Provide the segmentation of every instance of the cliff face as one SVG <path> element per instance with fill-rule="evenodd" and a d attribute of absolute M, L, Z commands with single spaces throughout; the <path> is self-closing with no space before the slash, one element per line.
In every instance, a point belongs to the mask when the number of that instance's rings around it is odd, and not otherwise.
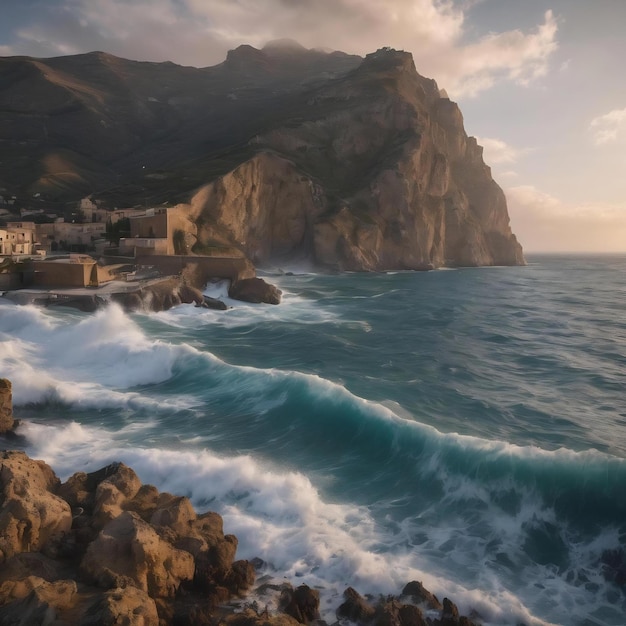
<path fill-rule="evenodd" d="M 524 263 L 522 250 L 510 229 L 505 197 L 482 158 L 482 148 L 464 131 L 462 114 L 456 104 L 440 96 L 435 82 L 418 76 L 410 54 L 384 49 L 367 57 L 360 66 L 340 79 L 310 91 L 285 121 L 254 137 L 250 143 L 256 155 L 203 189 L 194 198 L 192 214 L 197 223 L 200 241 L 219 241 L 240 246 L 256 263 L 306 255 L 319 264 L 340 270 L 423 269 L 442 266 L 511 265 Z"/>
<path fill-rule="evenodd" d="M 291 41 L 280 41 L 259 50 L 244 45 L 229 53 L 224 63 L 208 69 L 185 68 L 169 63 L 137 63 L 98 53 L 45 60 L 21 58 L 0 59 L 0 128 L 5 138 L 0 146 L 0 159 L 11 165 L 0 173 L 0 187 L 22 198 L 37 196 L 39 202 L 66 202 L 90 193 L 120 207 L 132 203 L 183 203 L 178 213 L 187 244 L 197 252 L 217 246 L 240 249 L 256 264 L 306 258 L 328 268 L 351 270 L 416 269 L 435 267 L 524 263 L 522 251 L 510 229 L 505 198 L 482 159 L 482 149 L 465 132 L 459 107 L 440 93 L 435 82 L 417 74 L 410 54 L 383 48 L 365 58 L 305 49 Z"/>

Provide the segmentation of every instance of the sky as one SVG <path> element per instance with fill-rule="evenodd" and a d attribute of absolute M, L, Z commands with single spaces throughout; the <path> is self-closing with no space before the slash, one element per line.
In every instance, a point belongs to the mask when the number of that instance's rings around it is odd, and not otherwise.
<path fill-rule="evenodd" d="M 435 80 L 462 109 L 467 133 L 477 137 L 495 177 L 507 196 L 512 227 L 526 252 L 626 252 L 626 83 L 623 65 L 626 55 L 626 0 L 0 0 L 0 56 L 21 55 L 48 57 L 100 50 L 134 60 L 166 61 L 203 68 L 223 61 L 228 50 L 245 43 L 260 47 L 273 38 L 291 37 L 307 47 L 323 47 L 363 55 L 386 45 L 412 52 L 418 72 Z"/>

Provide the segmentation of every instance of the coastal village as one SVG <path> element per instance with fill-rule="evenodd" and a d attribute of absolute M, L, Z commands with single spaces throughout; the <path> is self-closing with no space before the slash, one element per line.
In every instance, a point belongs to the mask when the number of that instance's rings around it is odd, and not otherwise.
<path fill-rule="evenodd" d="M 157 207 L 106 209 L 91 197 L 81 199 L 69 214 L 71 219 L 39 209 L 35 211 L 21 210 L 17 221 L 15 212 L 0 208 L 0 293 L 20 304 L 68 305 L 84 310 L 93 310 L 113 299 L 129 310 L 144 308 L 162 310 L 183 302 L 193 302 L 199 306 L 222 309 L 227 307 L 221 302 L 198 293 L 210 280 L 230 280 L 230 297 L 251 302 L 265 302 L 276 304 L 281 300 L 279 290 L 257 278 L 254 268 L 242 252 L 233 248 L 217 248 L 209 255 L 195 255 L 191 250 L 182 223 L 186 219 L 182 207 Z"/>

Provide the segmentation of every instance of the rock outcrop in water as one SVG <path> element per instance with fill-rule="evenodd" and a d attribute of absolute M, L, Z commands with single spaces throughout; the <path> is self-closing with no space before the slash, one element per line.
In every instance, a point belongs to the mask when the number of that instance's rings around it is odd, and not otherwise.
<path fill-rule="evenodd" d="M 98 53 L 46 60 L 21 58 L 0 59 L 0 126 L 11 129 L 0 149 L 10 155 L 0 185 L 19 195 L 61 201 L 91 193 L 117 203 L 130 199 L 181 202 L 188 218 L 187 237 L 197 251 L 222 246 L 238 248 L 257 264 L 305 258 L 327 268 L 346 270 L 422 269 L 442 266 L 507 265 L 524 263 L 521 247 L 511 232 L 504 193 L 493 180 L 475 139 L 466 135 L 458 106 L 440 93 L 435 81 L 419 76 L 409 53 L 386 49 L 361 57 L 305 49 L 290 41 L 258 50 L 244 45 L 229 53 L 225 62 L 209 69 L 182 68 L 173 64 L 137 63 Z"/>

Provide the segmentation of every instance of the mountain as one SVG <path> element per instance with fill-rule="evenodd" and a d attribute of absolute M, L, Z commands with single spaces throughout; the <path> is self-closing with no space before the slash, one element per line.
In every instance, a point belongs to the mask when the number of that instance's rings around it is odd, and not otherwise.
<path fill-rule="evenodd" d="M 61 204 L 89 194 L 118 206 L 136 203 L 185 203 L 189 235 L 197 251 L 216 246 L 238 246 L 256 263 L 305 257 L 327 267 L 348 270 L 417 269 L 441 266 L 511 264 L 524 263 L 522 251 L 510 229 L 505 198 L 482 159 L 482 148 L 465 133 L 460 110 L 433 81 L 418 75 L 410 54 L 385 48 L 364 57 L 313 49 L 309 50 L 290 40 L 278 40 L 260 50 L 246 44 L 229 52 L 224 62 L 208 69 L 130 61 L 99 52 L 44 60 L 22 57 L 0 58 L 0 188 L 23 201 L 40 193 L 36 201 Z"/>

